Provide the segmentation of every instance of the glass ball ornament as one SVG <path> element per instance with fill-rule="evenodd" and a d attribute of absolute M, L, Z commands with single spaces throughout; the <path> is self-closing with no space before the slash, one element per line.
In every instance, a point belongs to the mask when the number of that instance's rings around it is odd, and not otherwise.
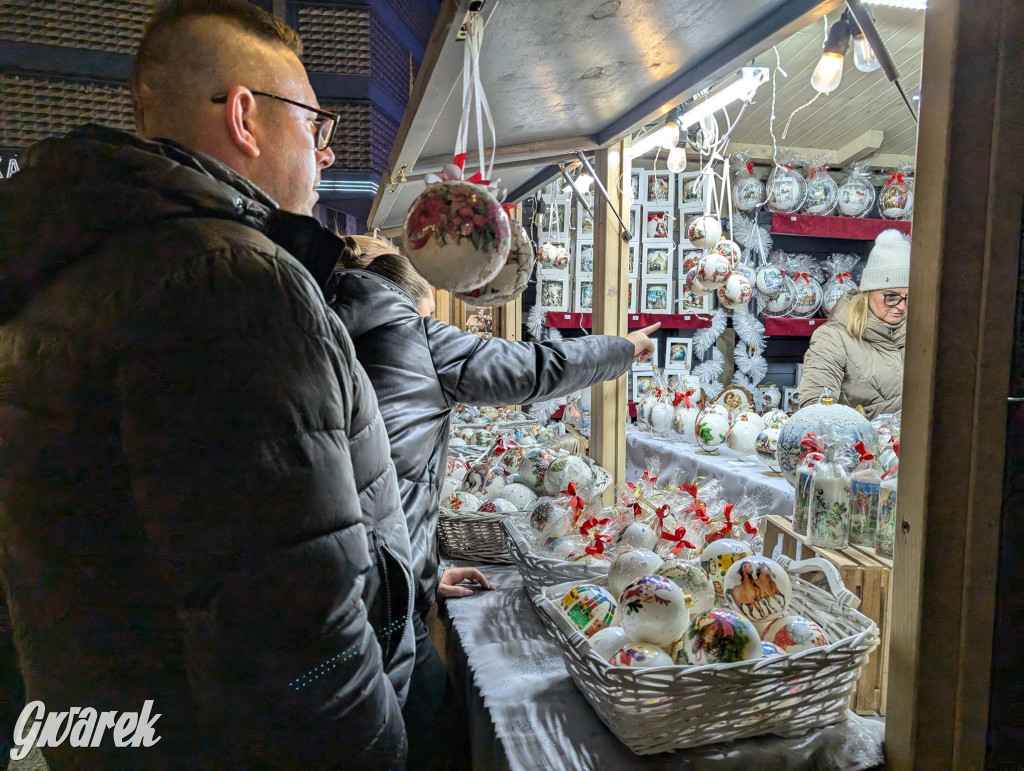
<path fill-rule="evenodd" d="M 685 654 L 687 662 L 693 665 L 715 664 L 754 660 L 762 658 L 761 640 L 752 622 L 734 610 L 722 608 L 714 608 L 691 619 L 685 633 Z"/>
<path fill-rule="evenodd" d="M 546 472 L 544 482 L 544 489 L 549 494 L 554 495 L 568 489 L 569 483 L 574 483 L 581 492 L 592 487 L 594 483 L 594 474 L 589 464 L 578 455 L 569 455 L 555 458 L 549 465 Z"/>
<path fill-rule="evenodd" d="M 765 184 L 759 179 L 751 175 L 738 176 L 732 186 L 732 192 L 733 208 L 744 213 L 752 211 L 765 204 L 766 198 L 766 191 Z"/>
<path fill-rule="evenodd" d="M 726 280 L 724 285 L 717 290 L 718 301 L 723 307 L 735 310 L 748 304 L 753 296 L 753 288 L 748 278 L 733 270 Z"/>
<path fill-rule="evenodd" d="M 781 428 L 777 426 L 768 426 L 757 435 L 754 443 L 755 451 L 759 459 L 767 465 L 774 472 L 780 472 L 779 464 L 777 458 L 778 439 L 781 432 Z"/>
<path fill-rule="evenodd" d="M 895 181 L 884 186 L 879 195 L 879 214 L 883 219 L 894 220 L 909 220 L 913 211 L 913 188 L 910 182 L 903 182 Z"/>
<path fill-rule="evenodd" d="M 669 647 L 683 635 L 689 620 L 689 610 L 682 590 L 672 581 L 664 576 L 644 575 L 628 583 L 618 598 L 619 622 L 629 639 L 648 643 L 664 648 Z"/>
<path fill-rule="evenodd" d="M 717 253 L 729 259 L 732 266 L 738 266 L 742 257 L 742 249 L 736 242 L 728 239 L 722 239 L 713 245 L 710 251 Z"/>
<path fill-rule="evenodd" d="M 649 668 L 674 665 L 672 658 L 660 648 L 652 644 L 640 642 L 626 644 L 609 659 L 609 663 L 613 666 L 624 666 L 634 668 Z"/>
<path fill-rule="evenodd" d="M 701 287 L 714 291 L 724 286 L 732 271 L 729 259 L 717 253 L 711 253 L 702 258 L 698 264 L 696 271 L 695 282 L 699 282 Z"/>
<path fill-rule="evenodd" d="M 852 174 L 838 187 L 837 196 L 837 207 L 840 215 L 850 217 L 863 217 L 867 215 L 874 205 L 876 193 L 868 178 L 863 175 Z"/>
<path fill-rule="evenodd" d="M 766 208 L 773 212 L 786 213 L 794 213 L 800 210 L 803 204 L 806 192 L 806 180 L 794 169 L 777 166 L 769 176 L 766 186 Z"/>
<path fill-rule="evenodd" d="M 786 615 L 773 620 L 763 628 L 762 639 L 771 643 L 787 654 L 795 653 L 817 647 L 823 647 L 829 644 L 828 640 L 824 632 L 818 624 L 804 617 L 797 615 Z"/>
<path fill-rule="evenodd" d="M 718 412 L 705 410 L 698 416 L 695 426 L 695 435 L 698 445 L 707 452 L 717 453 L 719 446 L 725 442 L 730 425 L 729 417 Z"/>
<path fill-rule="evenodd" d="M 574 628 L 589 638 L 597 632 L 612 625 L 617 605 L 609 590 L 594 584 L 582 584 L 572 588 L 562 598 L 559 605 L 562 614 Z"/>
<path fill-rule="evenodd" d="M 505 263 L 495 278 L 481 287 L 469 291 L 455 294 L 458 298 L 471 305 L 485 307 L 495 307 L 503 305 L 515 299 L 526 289 L 535 263 L 535 256 L 531 241 L 522 225 L 517 222 L 510 222 L 511 246 Z"/>
<path fill-rule="evenodd" d="M 815 280 L 801 278 L 794 281 L 793 305 L 790 312 L 792 316 L 806 318 L 813 316 L 821 306 L 823 298 L 822 286 Z"/>
<path fill-rule="evenodd" d="M 509 218 L 496 198 L 485 187 L 459 180 L 451 180 L 428 186 L 415 200 L 406 214 L 403 225 L 403 241 L 405 252 L 415 268 L 431 285 L 457 293 L 471 291 L 486 284 L 495 278 L 505 264 L 511 247 L 511 230 Z"/>
<path fill-rule="evenodd" d="M 811 432 L 822 441 L 830 434 L 842 443 L 842 449 L 853 458 L 860 457 L 854 448 L 858 441 L 863 442 L 868 451 L 874 453 L 877 443 L 877 435 L 867 418 L 858 411 L 846 406 L 833 403 L 828 397 L 820 403 L 807 406 L 795 412 L 783 426 L 778 441 L 778 460 L 781 470 L 791 484 L 795 485 L 797 469 L 805 450 L 801 443 Z"/>
<path fill-rule="evenodd" d="M 615 597 L 619 597 L 627 585 L 636 579 L 646 575 L 655 573 L 662 563 L 662 558 L 649 549 L 631 548 L 620 552 L 612 562 L 608 576 L 607 586 Z"/>
<path fill-rule="evenodd" d="M 790 578 L 781 565 L 769 558 L 757 555 L 740 559 L 731 566 L 723 580 L 724 595 L 729 606 L 755 623 L 763 623 L 784 615 L 792 598 L 792 588 Z"/>
<path fill-rule="evenodd" d="M 654 574 L 667 578 L 672 581 L 682 590 L 688 606 L 691 617 L 714 607 L 715 599 L 715 591 L 709 576 L 699 565 L 682 560 L 665 560 Z"/>
<path fill-rule="evenodd" d="M 838 206 L 839 190 L 836 182 L 825 172 L 821 171 L 808 181 L 803 206 L 803 213 L 811 215 L 826 216 L 833 214 Z"/>
<path fill-rule="evenodd" d="M 775 297 L 766 300 L 763 307 L 763 315 L 769 317 L 782 317 L 787 315 L 792 311 L 796 292 L 796 285 L 793 279 L 788 276 L 783 276 L 783 285 L 781 290 L 777 293 Z"/>
<path fill-rule="evenodd" d="M 758 291 L 767 298 L 776 298 L 785 286 L 785 277 L 782 270 L 772 265 L 759 267 L 755 275 L 755 284 Z"/>
<path fill-rule="evenodd" d="M 529 513 L 530 526 L 533 530 L 547 538 L 557 538 L 571 534 L 573 522 L 573 512 L 550 497 L 544 496 L 539 498 L 530 506 Z"/>
<path fill-rule="evenodd" d="M 718 241 L 722 234 L 721 224 L 719 218 L 709 215 L 705 215 L 692 219 L 687 230 L 687 240 L 699 249 L 711 249 Z"/>

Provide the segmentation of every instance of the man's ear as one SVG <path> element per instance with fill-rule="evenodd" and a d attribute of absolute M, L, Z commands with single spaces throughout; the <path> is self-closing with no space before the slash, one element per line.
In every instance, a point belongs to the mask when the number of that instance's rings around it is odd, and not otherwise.
<path fill-rule="evenodd" d="M 224 120 L 229 137 L 238 150 L 248 157 L 255 158 L 260 157 L 261 151 L 253 127 L 257 105 L 255 98 L 251 91 L 243 86 L 235 86 L 228 92 L 225 107 Z"/>

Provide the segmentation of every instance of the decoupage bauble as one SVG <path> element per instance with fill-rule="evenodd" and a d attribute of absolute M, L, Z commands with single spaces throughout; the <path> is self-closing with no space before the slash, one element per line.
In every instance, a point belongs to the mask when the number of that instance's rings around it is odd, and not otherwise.
<path fill-rule="evenodd" d="M 500 493 L 500 497 L 508 501 L 519 511 L 523 511 L 537 499 L 537 495 L 528 487 L 521 483 L 513 483 L 505 486 Z"/>
<path fill-rule="evenodd" d="M 784 286 L 784 275 L 782 270 L 772 265 L 759 267 L 755 275 L 755 282 L 757 290 L 767 298 L 774 298 L 781 292 Z"/>
<path fill-rule="evenodd" d="M 722 608 L 715 608 L 698 615 L 689 621 L 685 634 L 685 650 L 686 660 L 693 665 L 702 665 L 755 660 L 762 657 L 761 640 L 752 622 L 734 610 Z"/>
<path fill-rule="evenodd" d="M 913 209 L 913 190 L 909 182 L 894 182 L 883 187 L 879 196 L 879 212 L 882 218 L 892 220 L 902 220 L 909 219 Z"/>
<path fill-rule="evenodd" d="M 827 646 L 829 643 L 823 631 L 818 624 L 804 617 L 796 615 L 787 615 L 774 620 L 763 629 L 762 638 L 778 647 L 784 653 L 795 653 L 817 647 Z"/>
<path fill-rule="evenodd" d="M 670 433 L 672 429 L 675 413 L 675 409 L 668 401 L 660 400 L 650 410 L 647 415 L 648 424 L 655 435 L 664 436 Z"/>
<path fill-rule="evenodd" d="M 767 657 L 783 655 L 783 651 L 773 643 L 763 640 L 761 641 L 762 655 L 766 659 Z"/>
<path fill-rule="evenodd" d="M 757 437 L 763 429 L 763 424 L 757 413 L 743 412 L 736 417 L 726 433 L 726 445 L 737 454 L 743 456 L 756 454 L 755 446 Z"/>
<path fill-rule="evenodd" d="M 571 253 L 567 247 L 563 246 L 558 246 L 556 249 L 556 253 L 552 265 L 553 268 L 558 269 L 564 269 L 568 267 L 571 261 L 572 257 Z"/>
<path fill-rule="evenodd" d="M 799 211 L 804 201 L 806 190 L 806 183 L 803 177 L 795 170 L 777 165 L 769 177 L 766 186 L 766 206 L 770 211 L 782 213 L 793 213 Z"/>
<path fill-rule="evenodd" d="M 630 548 L 619 553 L 611 563 L 608 578 L 608 587 L 616 598 L 620 596 L 627 584 L 640 577 L 655 573 L 662 563 L 662 559 L 651 550 L 638 548 Z"/>
<path fill-rule="evenodd" d="M 549 242 L 545 242 L 538 247 L 537 254 L 537 261 L 541 266 L 548 267 L 554 267 L 554 263 L 557 255 L 557 247 Z"/>
<path fill-rule="evenodd" d="M 666 560 L 656 571 L 656 575 L 660 575 L 672 581 L 681 589 L 692 617 L 713 607 L 715 602 L 715 590 L 708 574 L 697 564 L 681 560 Z"/>
<path fill-rule="evenodd" d="M 501 415 L 500 411 L 497 408 L 486 406 L 478 408 L 481 416 L 492 422 L 498 420 Z"/>
<path fill-rule="evenodd" d="M 458 490 L 461 490 L 463 482 L 455 477 L 446 477 L 442 485 L 439 495 L 439 501 L 443 502 L 447 500 L 451 494 Z"/>
<path fill-rule="evenodd" d="M 729 538 L 721 538 L 707 544 L 701 552 L 700 564 L 710 578 L 718 596 L 724 597 L 724 591 L 723 580 L 733 563 L 747 556 L 752 556 L 752 551 L 749 545 L 743 541 Z"/>
<path fill-rule="evenodd" d="M 717 292 L 719 303 L 729 309 L 736 309 L 747 305 L 753 296 L 753 288 L 748 278 L 733 270 L 725 283 Z"/>
<path fill-rule="evenodd" d="M 822 300 L 821 307 L 826 315 L 830 315 L 835 305 L 842 296 L 850 292 L 856 292 L 858 289 L 857 285 L 850 279 L 843 279 L 841 282 L 838 277 L 834 276 L 824 284 L 822 291 Z"/>
<path fill-rule="evenodd" d="M 762 420 L 767 428 L 781 428 L 788 421 L 789 417 L 787 413 L 780 408 L 775 408 L 762 415 Z"/>
<path fill-rule="evenodd" d="M 526 455 L 526 449 L 517 445 L 507 448 L 499 457 L 500 465 L 511 474 L 518 473 L 518 469 Z"/>
<path fill-rule="evenodd" d="M 875 191 L 869 180 L 865 176 L 852 174 L 838 187 L 838 211 L 842 216 L 853 217 L 863 217 L 867 215 L 873 206 L 875 198 Z"/>
<path fill-rule="evenodd" d="M 777 453 L 778 439 L 781 432 L 781 428 L 774 426 L 769 426 L 759 433 L 755 440 L 755 451 L 760 460 L 766 464 L 772 471 L 777 471 L 779 467 L 777 457 Z"/>
<path fill-rule="evenodd" d="M 463 428 L 458 431 L 457 436 L 463 440 L 468 443 L 472 443 L 476 432 L 475 429 L 469 428 Z"/>
<path fill-rule="evenodd" d="M 646 668 L 670 666 L 674 663 L 671 657 L 660 648 L 652 644 L 640 642 L 626 644 L 621 648 L 609 659 L 609 663 L 614 666 L 625 666 L 633 668 Z"/>
<path fill-rule="evenodd" d="M 687 238 L 697 249 L 711 249 L 718 241 L 722 234 L 721 224 L 719 218 L 709 215 L 705 215 L 692 219 L 687 230 Z"/>
<path fill-rule="evenodd" d="M 689 617 L 689 610 L 682 591 L 674 582 L 662 576 L 644 575 L 627 584 L 618 599 L 619 622 L 629 639 L 650 643 L 663 648 L 670 646 L 684 634 Z"/>
<path fill-rule="evenodd" d="M 580 493 L 593 487 L 594 481 L 594 474 L 591 468 L 580 456 L 574 455 L 556 457 L 548 467 L 544 479 L 544 490 L 550 494 L 556 494 L 567 489 L 570 483 L 575 483 Z"/>
<path fill-rule="evenodd" d="M 783 568 L 775 561 L 763 556 L 750 556 L 733 563 L 723 579 L 724 595 L 728 605 L 754 622 L 761 623 L 781 616 L 785 613 L 792 596 L 791 580 Z"/>
<path fill-rule="evenodd" d="M 543 489 L 543 483 L 548 466 L 554 458 L 554 454 L 549 450 L 542 448 L 538 448 L 528 451 L 519 468 L 520 482 L 534 491 L 539 492 Z"/>
<path fill-rule="evenodd" d="M 503 305 L 519 296 L 525 289 L 532 274 L 535 258 L 532 244 L 522 225 L 514 221 L 510 223 L 511 237 L 511 245 L 506 261 L 495 278 L 483 286 L 463 293 L 457 293 L 457 297 L 470 305 L 488 307 L 494 307 Z"/>
<path fill-rule="evenodd" d="M 594 633 L 589 639 L 589 644 L 591 648 L 603 661 L 608 662 L 617 651 L 629 642 L 623 629 L 618 626 L 610 626 Z"/>
<path fill-rule="evenodd" d="M 495 278 L 505 264 L 511 245 L 511 231 L 509 219 L 496 198 L 484 187 L 463 181 L 451 180 L 428 186 L 412 204 L 404 220 L 404 250 L 416 270 L 433 286 L 456 292 L 467 292 L 482 286 Z"/>
<path fill-rule="evenodd" d="M 573 627 L 588 637 L 611 625 L 616 611 L 616 602 L 609 592 L 603 587 L 591 584 L 581 584 L 568 591 L 563 597 L 560 604 L 561 612 Z"/>
<path fill-rule="evenodd" d="M 489 446 L 492 442 L 494 438 L 492 433 L 485 429 L 479 429 L 474 431 L 472 444 L 476 446 Z"/>
<path fill-rule="evenodd" d="M 477 510 L 481 513 L 496 513 L 498 514 L 513 513 L 517 511 L 516 506 L 506 499 L 499 497 L 484 501 Z"/>
<path fill-rule="evenodd" d="M 717 452 L 719 446 L 724 443 L 730 426 L 729 418 L 716 411 L 704 410 L 698 417 L 695 424 L 695 437 L 699 446 L 707 452 Z"/>
<path fill-rule="evenodd" d="M 705 289 L 716 290 L 724 286 L 731 273 L 731 265 L 728 258 L 716 253 L 712 253 L 702 258 L 698 264 L 694 283 L 699 282 L 700 286 Z"/>
<path fill-rule="evenodd" d="M 720 415 L 725 418 L 731 423 L 732 418 L 732 414 L 727 406 L 719 402 L 714 402 L 707 405 L 702 411 L 702 413 Z"/>
<path fill-rule="evenodd" d="M 456 456 L 448 456 L 446 462 L 446 475 L 457 479 L 460 483 L 465 481 L 470 469 L 469 464 L 461 458 Z"/>
<path fill-rule="evenodd" d="M 466 440 L 458 436 L 453 436 L 449 441 L 449 447 L 463 447 L 467 446 Z"/>
<path fill-rule="evenodd" d="M 836 404 L 813 404 L 795 412 L 782 428 L 778 441 L 778 460 L 782 471 L 791 484 L 796 484 L 796 471 L 805 450 L 801 443 L 811 433 L 823 441 L 831 430 L 835 438 L 843 442 L 842 450 L 852 458 L 859 457 L 854 445 L 861 440 L 869 452 L 874 453 L 877 442 L 877 435 L 867 418 L 852 408 Z"/>
<path fill-rule="evenodd" d="M 499 466 L 492 466 L 484 462 L 473 467 L 470 471 L 463 486 L 464 490 L 486 499 L 497 497 L 507 483 L 507 471 Z"/>
<path fill-rule="evenodd" d="M 765 203 L 766 192 L 764 183 L 756 177 L 749 175 L 738 176 L 732 187 L 732 193 L 733 205 L 736 210 L 743 212 L 750 212 Z"/>
<path fill-rule="evenodd" d="M 545 496 L 537 499 L 530 507 L 529 512 L 530 526 L 537 532 L 548 538 L 556 538 L 567 535 L 572 531 L 573 519 L 573 514 L 568 508 L 557 503 L 554 499 Z"/>
<path fill-rule="evenodd" d="M 715 243 L 711 249 L 712 252 L 719 254 L 729 259 L 733 266 L 738 265 L 742 257 L 742 251 L 740 246 L 734 241 L 727 239 L 723 239 Z"/>
<path fill-rule="evenodd" d="M 802 279 L 794 281 L 795 290 L 793 297 L 793 306 L 791 310 L 791 315 L 806 318 L 814 315 L 821 306 L 823 294 L 821 286 L 817 281 Z"/>
<path fill-rule="evenodd" d="M 525 450 L 536 446 L 537 443 L 535 438 L 529 434 L 524 435 L 518 440 L 521 447 Z"/>
<path fill-rule="evenodd" d="M 567 561 L 572 560 L 585 553 L 586 547 L 589 543 L 588 539 L 578 535 L 572 535 L 570 536 L 563 536 L 548 540 L 545 545 L 548 555 L 555 559 Z"/>
<path fill-rule="evenodd" d="M 631 547 L 639 549 L 653 550 L 657 543 L 658 535 L 650 526 L 641 522 L 632 522 L 625 525 L 615 538 L 615 544 L 620 547 Z"/>
<path fill-rule="evenodd" d="M 456 490 L 450 494 L 447 498 L 442 501 L 441 506 L 456 511 L 477 511 L 482 501 L 479 497 L 469 492 L 462 490 Z"/>
<path fill-rule="evenodd" d="M 831 215 L 837 208 L 839 195 L 838 186 L 826 173 L 821 172 L 807 183 L 803 209 L 803 213 L 813 215 L 824 216 Z"/>
<path fill-rule="evenodd" d="M 763 307 L 764 316 L 777 317 L 785 316 L 792 310 L 796 288 L 795 282 L 788 276 L 783 276 L 783 288 L 778 292 L 774 298 L 766 300 Z"/>
<path fill-rule="evenodd" d="M 682 405 L 676 408 L 673 420 L 673 427 L 677 434 L 684 440 L 692 444 L 696 442 L 695 431 L 695 425 L 700 412 L 696 407 L 687 408 Z"/>
<path fill-rule="evenodd" d="M 545 427 L 540 429 L 539 433 L 537 435 L 537 441 L 542 444 L 546 445 L 550 445 L 554 443 L 558 440 L 559 436 L 552 428 Z"/>
<path fill-rule="evenodd" d="M 697 269 L 695 268 L 688 273 L 686 279 L 686 290 L 696 296 L 706 296 L 712 294 L 715 290 L 708 288 L 701 283 L 697 277 Z"/>

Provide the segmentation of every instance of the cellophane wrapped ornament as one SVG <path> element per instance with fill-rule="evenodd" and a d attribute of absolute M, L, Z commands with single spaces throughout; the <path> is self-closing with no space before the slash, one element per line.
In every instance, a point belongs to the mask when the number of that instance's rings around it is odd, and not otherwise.
<path fill-rule="evenodd" d="M 848 176 L 838 188 L 838 197 L 837 208 L 838 214 L 848 217 L 866 217 L 872 209 L 875 199 L 875 190 L 871 182 L 869 161 L 858 161 L 851 166 Z"/>
<path fill-rule="evenodd" d="M 766 184 L 766 208 L 771 211 L 781 213 L 794 213 L 799 211 L 803 205 L 806 193 L 806 181 L 797 169 L 799 161 L 796 155 L 787 151 L 780 151 L 778 163 L 770 175 Z"/>
<path fill-rule="evenodd" d="M 830 315 L 838 300 L 844 295 L 850 292 L 856 292 L 858 288 L 851 275 L 851 271 L 860 259 L 857 255 L 835 253 L 825 260 L 826 273 L 829 277 L 822 288 L 823 293 L 821 307 L 826 315 Z"/>
<path fill-rule="evenodd" d="M 876 527 L 875 552 L 880 556 L 890 559 L 894 557 L 894 546 L 896 523 L 896 515 L 898 488 L 898 464 L 884 473 L 881 478 L 878 517 Z"/>
<path fill-rule="evenodd" d="M 675 411 L 670 395 L 659 387 L 661 394 L 646 412 L 646 418 L 651 431 L 656 436 L 667 437 L 672 433 Z"/>
<path fill-rule="evenodd" d="M 815 466 L 811 482 L 812 498 L 809 512 L 807 536 L 809 545 L 830 549 L 843 549 L 849 545 L 850 519 L 851 480 L 841 457 L 846 441 L 830 434 L 825 441 L 824 459 Z"/>
<path fill-rule="evenodd" d="M 812 480 L 815 466 L 824 459 L 823 446 L 816 434 L 810 433 L 801 442 L 804 452 L 798 464 L 795 483 L 794 506 L 792 517 L 793 530 L 800 535 L 806 535 L 810 509 L 813 503 L 813 493 Z"/>
<path fill-rule="evenodd" d="M 793 304 L 789 316 L 801 318 L 809 318 L 815 315 L 821 307 L 823 293 L 820 281 L 820 271 L 811 255 L 805 254 L 795 254 L 788 257 L 788 273 L 793 279 L 794 285 Z"/>
<path fill-rule="evenodd" d="M 838 186 L 828 173 L 827 159 L 823 157 L 816 157 L 811 159 L 803 209 L 803 213 L 811 215 L 826 216 L 833 214 L 837 208 L 839 195 Z"/>
<path fill-rule="evenodd" d="M 881 489 L 881 475 L 875 464 L 875 456 L 869 452 L 863 443 L 858 443 L 856 448 L 859 455 L 859 464 L 851 475 L 850 541 L 857 545 L 874 546 Z"/>
<path fill-rule="evenodd" d="M 732 184 L 732 200 L 734 209 L 746 213 L 752 212 L 765 204 L 766 196 L 766 191 L 764 183 L 754 175 L 754 168 L 749 159 L 749 154 L 741 152 L 733 155 L 732 163 L 735 174 Z"/>
<path fill-rule="evenodd" d="M 903 163 L 896 172 L 891 172 L 889 178 L 879 194 L 879 213 L 882 218 L 890 220 L 912 220 L 913 208 L 914 189 L 911 177 L 913 170 L 912 165 Z"/>
<path fill-rule="evenodd" d="M 688 444 L 695 444 L 696 440 L 694 432 L 697 418 L 700 412 L 699 407 L 699 394 L 692 389 L 673 391 L 673 403 L 675 410 L 673 418 L 673 429 L 676 438 Z"/>
<path fill-rule="evenodd" d="M 532 274 L 535 261 L 533 246 L 524 228 L 517 222 L 510 220 L 511 246 L 505 262 L 496 277 L 483 286 L 467 292 L 457 293 L 458 298 L 471 305 L 486 307 L 497 307 L 512 301 L 524 291 Z"/>

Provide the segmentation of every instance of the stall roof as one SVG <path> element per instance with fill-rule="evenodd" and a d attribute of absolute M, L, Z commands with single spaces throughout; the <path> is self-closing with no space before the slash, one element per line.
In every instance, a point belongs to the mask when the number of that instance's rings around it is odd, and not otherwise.
<path fill-rule="evenodd" d="M 579 151 L 606 147 L 661 115 L 687 97 L 736 69 L 772 43 L 780 42 L 839 5 L 842 0 L 606 0 L 484 0 L 482 13 L 487 23 L 480 70 L 497 129 L 498 143 L 495 177 L 500 177 L 512 200 L 520 200 L 557 174 L 556 163 Z M 423 188 L 422 178 L 450 161 L 460 112 L 463 46 L 456 36 L 465 14 L 480 0 L 454 0 L 443 5 L 389 160 L 390 173 L 382 182 L 370 215 L 369 226 L 389 230 L 398 228 L 410 204 Z"/>

